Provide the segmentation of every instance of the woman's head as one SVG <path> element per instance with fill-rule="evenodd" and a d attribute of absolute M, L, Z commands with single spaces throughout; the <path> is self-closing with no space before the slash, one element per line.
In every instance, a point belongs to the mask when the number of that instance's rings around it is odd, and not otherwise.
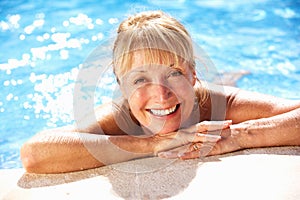
<path fill-rule="evenodd" d="M 195 103 L 195 93 L 194 86 L 196 82 L 196 78 L 194 57 L 192 41 L 184 26 L 176 20 L 160 11 L 143 12 L 129 18 L 121 23 L 118 30 L 118 35 L 114 45 L 113 56 L 113 63 L 115 75 L 116 75 L 124 96 L 128 101 L 131 111 L 134 116 L 143 126 L 148 128 L 153 133 L 167 133 L 178 129 L 189 120 Z"/>

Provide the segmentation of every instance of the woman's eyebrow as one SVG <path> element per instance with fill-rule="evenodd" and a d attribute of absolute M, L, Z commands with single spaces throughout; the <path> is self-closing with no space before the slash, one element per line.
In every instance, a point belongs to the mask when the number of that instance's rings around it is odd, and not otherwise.
<path fill-rule="evenodd" d="M 132 71 L 131 69 L 129 73 L 145 73 L 148 71 L 144 69 L 133 69 Z"/>

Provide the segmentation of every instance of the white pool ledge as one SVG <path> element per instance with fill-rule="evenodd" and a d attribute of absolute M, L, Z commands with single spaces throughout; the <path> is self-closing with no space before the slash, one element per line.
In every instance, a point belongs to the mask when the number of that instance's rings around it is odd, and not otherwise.
<path fill-rule="evenodd" d="M 0 170 L 0 199 L 18 200 L 59 199 L 155 199 L 232 199 L 242 200 L 249 199 L 296 200 L 300 199 L 300 147 L 276 147 L 274 148 L 266 148 L 246 150 L 229 154 L 185 161 L 175 160 L 171 162 L 156 158 L 150 158 L 127 162 L 95 169 L 72 173 L 48 175 L 41 175 L 25 173 L 24 169 Z"/>

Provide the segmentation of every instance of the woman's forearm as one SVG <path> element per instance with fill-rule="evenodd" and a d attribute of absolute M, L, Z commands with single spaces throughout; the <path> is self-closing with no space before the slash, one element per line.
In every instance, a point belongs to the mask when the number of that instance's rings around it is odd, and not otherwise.
<path fill-rule="evenodd" d="M 296 145 L 300 145 L 300 108 L 278 115 L 272 117 L 253 120 L 248 121 L 235 125 L 230 126 L 234 135 L 235 131 L 236 133 L 241 136 L 237 137 L 237 138 L 242 147 L 247 148 L 256 147 L 279 146 Z"/>
<path fill-rule="evenodd" d="M 230 128 L 222 131 L 221 135 L 222 139 L 217 142 L 206 145 L 201 142 L 199 143 L 192 143 L 189 147 L 184 149 L 186 152 L 179 152 L 178 150 L 166 152 L 167 153 L 159 155 L 166 158 L 175 158 L 177 157 L 183 159 L 200 158 L 198 157 L 209 155 L 215 155 L 222 154 L 239 150 L 248 148 L 281 146 L 300 145 L 300 108 L 281 114 L 272 117 L 256 119 L 252 120 L 245 121 L 241 123 L 230 125 Z"/>
<path fill-rule="evenodd" d="M 129 136 L 116 136 L 98 135 L 86 133 L 63 132 L 53 131 L 49 131 L 39 134 L 24 144 L 21 150 L 21 157 L 24 167 L 28 172 L 39 173 L 58 173 L 82 170 L 130 160 L 133 159 L 145 157 L 153 155 L 150 145 L 147 145 L 147 140 L 144 138 L 140 138 Z"/>
<path fill-rule="evenodd" d="M 217 130 L 228 129 L 232 121 L 226 121 L 212 122 L 204 121 L 188 128 L 162 135 L 141 136 L 121 135 L 101 135 L 71 131 L 73 129 L 58 129 L 45 131 L 37 135 L 24 144 L 21 150 L 21 157 L 24 167 L 28 172 L 39 173 L 58 173 L 83 170 L 126 161 L 134 159 L 152 156 L 156 155 L 160 152 L 183 146 L 192 142 L 215 142 L 222 138 L 213 134 L 202 134 L 209 130 Z"/>

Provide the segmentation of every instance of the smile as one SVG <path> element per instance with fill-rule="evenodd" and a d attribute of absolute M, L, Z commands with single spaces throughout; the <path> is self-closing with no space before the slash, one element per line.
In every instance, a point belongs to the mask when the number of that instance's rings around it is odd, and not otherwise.
<path fill-rule="evenodd" d="M 174 113 L 178 109 L 180 104 L 178 104 L 168 109 L 149 109 L 148 111 L 152 114 L 158 116 L 166 116 Z"/>

